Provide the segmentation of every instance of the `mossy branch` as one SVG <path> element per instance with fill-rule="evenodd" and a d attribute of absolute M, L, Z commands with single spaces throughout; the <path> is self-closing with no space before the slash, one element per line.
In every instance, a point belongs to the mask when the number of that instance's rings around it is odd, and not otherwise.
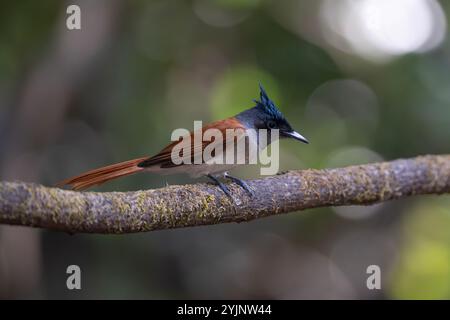
<path fill-rule="evenodd" d="M 413 195 L 426 194 L 441 194 L 450 192 L 450 155 L 428 156 L 333 169 L 293 171 L 247 182 L 255 192 L 255 197 L 249 197 L 246 192 L 233 184 L 229 185 L 235 201 L 228 197 L 217 187 L 211 184 L 200 183 L 191 185 L 171 186 L 159 189 L 142 191 L 101 193 L 91 192 L 77 192 L 20 182 L 0 182 L 0 224 L 20 225 L 64 231 L 72 233 L 127 233 L 245 221 L 304 209 L 329 206 L 356 205 L 366 205 Z"/>

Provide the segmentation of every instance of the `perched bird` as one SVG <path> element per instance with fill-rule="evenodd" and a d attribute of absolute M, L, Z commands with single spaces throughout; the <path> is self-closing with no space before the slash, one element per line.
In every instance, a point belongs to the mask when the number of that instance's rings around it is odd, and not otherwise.
<path fill-rule="evenodd" d="M 255 106 L 232 117 L 206 125 L 201 129 L 203 133 L 210 129 L 218 129 L 223 135 L 222 141 L 201 141 L 200 148 L 195 146 L 193 137 L 196 132 L 189 132 L 192 143 L 189 156 L 193 159 L 205 150 L 208 146 L 220 144 L 224 154 L 215 154 L 214 157 L 225 156 L 227 152 L 234 152 L 234 149 L 227 148 L 228 139 L 237 140 L 245 136 L 247 146 L 251 143 L 259 152 L 271 143 L 270 134 L 272 130 L 278 129 L 279 138 L 292 138 L 308 144 L 307 139 L 293 129 L 283 115 L 269 98 L 263 87 L 260 84 L 260 101 L 254 99 Z M 69 185 L 75 190 L 82 190 L 121 177 L 144 171 L 165 174 L 186 173 L 193 177 L 207 176 L 219 186 L 226 195 L 231 196 L 228 188 L 218 178 L 222 176 L 236 183 L 252 195 L 253 193 L 245 181 L 228 174 L 228 170 L 239 164 L 235 163 L 224 163 L 218 164 L 203 160 L 199 163 L 192 162 L 178 164 L 173 162 L 172 151 L 179 141 L 174 141 L 161 150 L 158 154 L 150 157 L 143 157 L 111 165 L 90 171 L 63 181 L 58 186 Z M 260 136 L 253 133 L 263 128 L 269 137 L 265 145 L 261 141 Z M 228 128 L 241 132 L 240 135 L 229 138 L 226 133 Z M 247 164 L 250 160 L 246 153 L 245 158 Z"/>

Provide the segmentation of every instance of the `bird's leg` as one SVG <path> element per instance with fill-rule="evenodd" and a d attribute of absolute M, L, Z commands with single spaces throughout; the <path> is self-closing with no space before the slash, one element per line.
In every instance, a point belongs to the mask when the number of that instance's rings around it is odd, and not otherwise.
<path fill-rule="evenodd" d="M 220 188 L 228 197 L 232 198 L 231 194 L 229 190 L 222 182 L 218 180 L 219 179 L 210 174 L 208 174 L 207 177 L 214 181 Z"/>
<path fill-rule="evenodd" d="M 225 172 L 224 175 L 224 177 L 229 179 L 236 183 L 237 184 L 250 194 L 252 196 L 254 196 L 255 193 L 254 192 L 249 186 L 246 182 L 238 178 L 232 176 L 227 173 L 229 172 Z"/>

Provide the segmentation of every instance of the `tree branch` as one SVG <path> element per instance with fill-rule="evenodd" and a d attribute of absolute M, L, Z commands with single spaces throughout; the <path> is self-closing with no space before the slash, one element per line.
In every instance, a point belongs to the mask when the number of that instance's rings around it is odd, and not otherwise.
<path fill-rule="evenodd" d="M 101 193 L 91 192 L 77 192 L 20 182 L 0 182 L 0 224 L 7 224 L 37 227 L 76 233 L 126 233 L 234 222 L 241 222 L 278 214 L 318 207 L 350 205 L 366 205 L 413 195 L 450 193 L 450 155 L 428 156 L 333 169 L 293 171 L 248 182 L 255 191 L 255 197 L 249 197 L 245 191 L 233 184 L 228 185 L 235 199 L 228 198 L 218 187 L 211 184 L 200 183 L 191 185 L 171 186 L 159 189 L 142 191 Z"/>

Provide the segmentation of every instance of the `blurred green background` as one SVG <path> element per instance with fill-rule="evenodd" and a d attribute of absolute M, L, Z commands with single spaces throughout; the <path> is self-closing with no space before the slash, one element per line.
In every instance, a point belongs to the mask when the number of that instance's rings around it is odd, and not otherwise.
<path fill-rule="evenodd" d="M 212 121 L 235 114 L 253 105 L 260 81 L 295 128 L 310 140 L 310 146 L 290 141 L 281 141 L 281 170 L 333 167 L 450 151 L 450 41 L 447 31 L 450 3 L 433 0 L 300 0 L 88 1 L 2 1 L 0 7 L 0 179 L 30 181 L 49 185 L 85 170 L 158 152 L 167 143 L 174 128 L 192 128 L 194 120 Z M 450 198 L 429 196 L 412 198 L 368 207 L 347 207 L 310 210 L 251 222 L 118 236 L 76 235 L 4 226 L 0 228 L 0 298 L 138 298 L 151 299 L 170 298 L 365 299 L 450 298 Z M 143 174 L 121 179 L 96 190 L 134 190 L 194 182 L 185 176 L 163 177 Z M 66 290 L 66 268 L 75 263 L 82 269 L 82 291 Z M 382 273 L 382 290 L 367 290 L 367 266 L 379 265 Z M 81 30 L 66 29 L 67 5 L 78 4 L 81 9 Z M 258 177 L 258 170 L 237 170 L 240 177 Z"/>

